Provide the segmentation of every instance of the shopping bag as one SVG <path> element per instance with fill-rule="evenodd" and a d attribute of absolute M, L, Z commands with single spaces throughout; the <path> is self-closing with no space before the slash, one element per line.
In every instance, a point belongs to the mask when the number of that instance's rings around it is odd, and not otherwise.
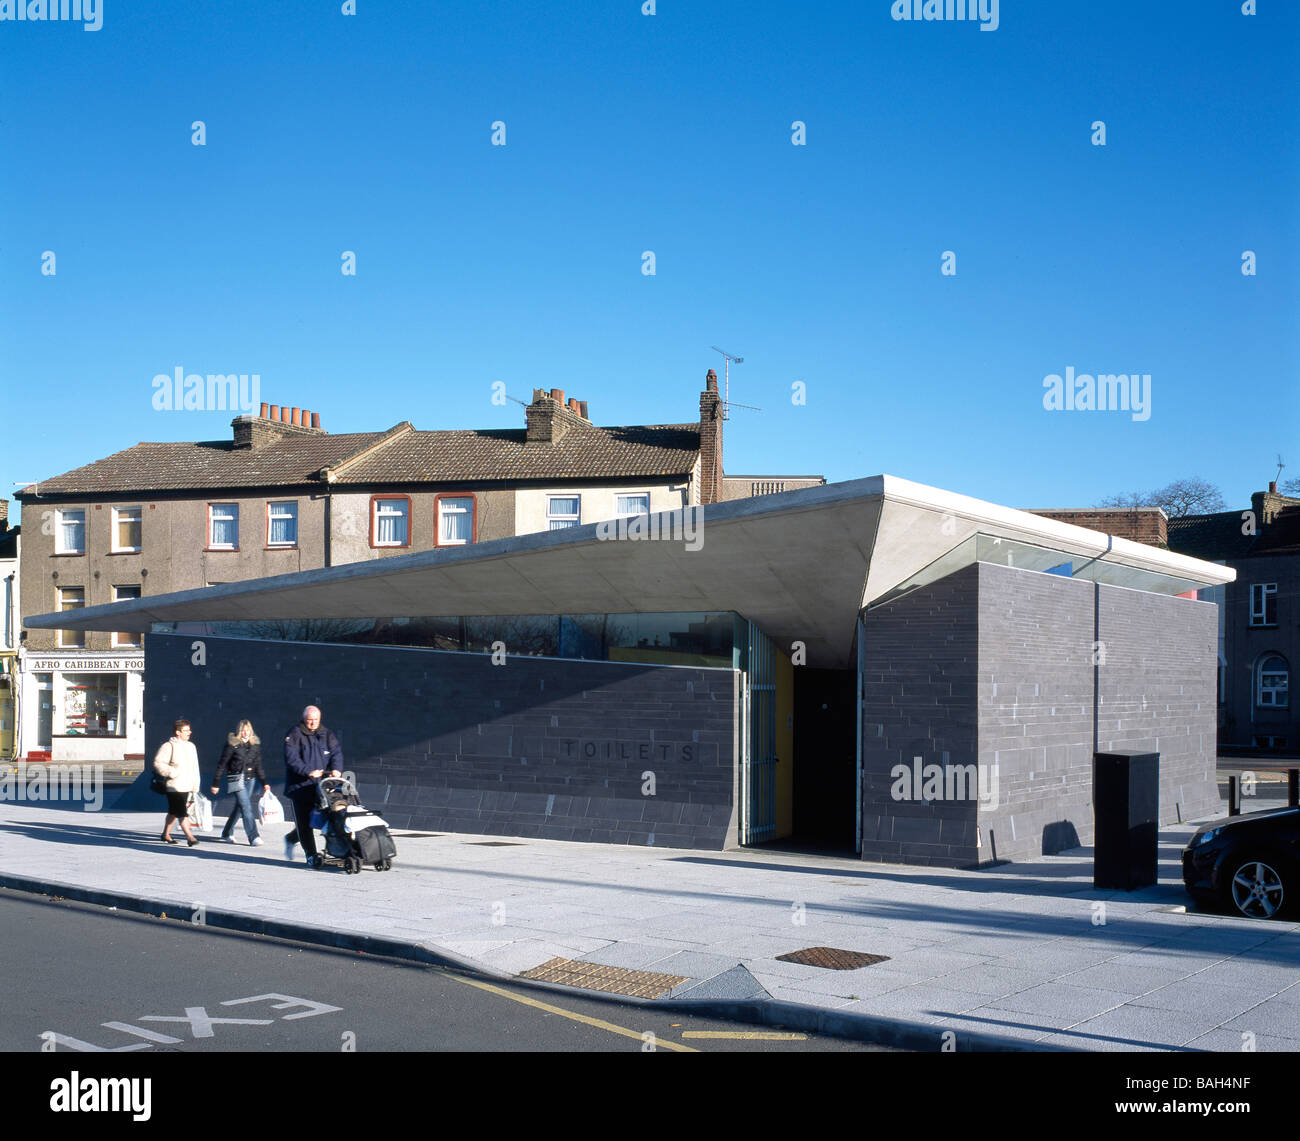
<path fill-rule="evenodd" d="M 189 803 L 189 816 L 191 821 L 200 832 L 210 832 L 212 828 L 212 803 L 202 792 L 195 792 Z"/>
<path fill-rule="evenodd" d="M 261 823 L 268 824 L 283 823 L 285 818 L 283 809 L 280 803 L 268 787 L 262 795 L 258 802 L 258 818 Z"/>

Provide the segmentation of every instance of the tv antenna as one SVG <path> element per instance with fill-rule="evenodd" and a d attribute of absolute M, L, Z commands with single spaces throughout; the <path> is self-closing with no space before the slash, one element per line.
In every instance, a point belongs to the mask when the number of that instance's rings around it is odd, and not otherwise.
<path fill-rule="evenodd" d="M 723 419 L 729 419 L 728 412 L 731 405 L 729 398 L 729 367 L 733 361 L 738 364 L 743 363 L 744 358 L 732 355 L 716 346 L 711 346 L 712 350 L 718 352 L 725 357 L 724 377 Z M 759 410 L 750 406 L 737 404 L 737 407 L 744 407 Z"/>
<path fill-rule="evenodd" d="M 1286 466 L 1283 461 L 1283 458 L 1279 453 L 1277 458 L 1278 468 L 1276 480 L 1280 480 L 1282 472 Z"/>

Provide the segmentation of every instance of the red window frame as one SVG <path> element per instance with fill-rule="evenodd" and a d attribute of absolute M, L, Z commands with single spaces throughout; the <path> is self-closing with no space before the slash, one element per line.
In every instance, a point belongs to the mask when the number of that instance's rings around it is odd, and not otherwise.
<path fill-rule="evenodd" d="M 435 547 L 457 547 L 477 543 L 477 494 L 470 492 L 457 493 L 451 492 L 435 494 L 435 526 L 434 543 Z M 468 543 L 449 543 L 445 544 L 441 542 L 441 516 L 440 501 L 445 498 L 461 499 L 468 498 L 472 501 L 471 538 Z"/>
<path fill-rule="evenodd" d="M 370 497 L 369 514 L 369 544 L 371 549 L 384 550 L 397 550 L 410 548 L 414 531 L 413 506 L 411 496 L 402 494 L 375 494 Z M 375 544 L 375 525 L 377 521 L 376 503 L 381 500 L 405 500 L 407 505 L 407 537 L 405 542 L 400 544 L 387 543 L 383 544 Z"/>

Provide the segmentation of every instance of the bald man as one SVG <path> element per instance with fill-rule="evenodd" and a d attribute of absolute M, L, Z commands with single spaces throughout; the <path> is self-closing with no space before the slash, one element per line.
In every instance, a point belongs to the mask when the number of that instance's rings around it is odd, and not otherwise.
<path fill-rule="evenodd" d="M 300 842 L 309 864 L 315 864 L 317 858 L 315 835 L 310 823 L 311 814 L 317 800 L 317 782 L 323 775 L 340 776 L 343 764 L 342 750 L 335 734 L 321 724 L 321 711 L 315 705 L 304 708 L 301 721 L 285 737 L 284 755 L 286 772 L 284 793 L 292 805 L 297 828 L 285 837 L 285 859 L 294 860 L 294 847 Z"/>

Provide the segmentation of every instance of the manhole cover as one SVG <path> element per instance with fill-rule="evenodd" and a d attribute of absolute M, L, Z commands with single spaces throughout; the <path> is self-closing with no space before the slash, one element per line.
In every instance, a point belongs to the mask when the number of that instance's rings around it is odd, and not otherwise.
<path fill-rule="evenodd" d="M 435 838 L 444 836 L 447 834 L 423 832 L 416 832 L 394 831 L 390 829 L 390 833 L 401 838 Z"/>
<path fill-rule="evenodd" d="M 852 970 L 886 961 L 890 957 L 828 947 L 813 947 L 775 957 L 779 960 L 835 970 Z"/>
<path fill-rule="evenodd" d="M 472 846 L 526 846 L 517 842 L 495 841 L 481 841 L 479 842 L 464 842 Z"/>
<path fill-rule="evenodd" d="M 644 998 L 659 998 L 687 980 L 687 977 L 621 968 L 596 963 L 571 960 L 557 957 L 520 974 L 520 978 L 557 983 L 569 986 Z"/>

